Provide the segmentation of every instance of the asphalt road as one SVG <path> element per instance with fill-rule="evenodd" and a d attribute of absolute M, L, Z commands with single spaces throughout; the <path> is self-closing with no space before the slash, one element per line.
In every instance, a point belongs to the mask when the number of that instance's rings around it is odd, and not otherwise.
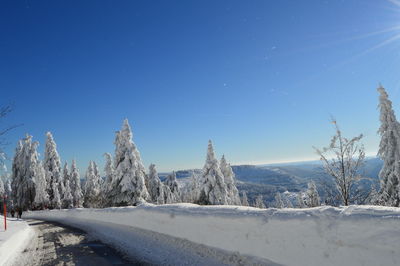
<path fill-rule="evenodd" d="M 75 228 L 69 227 L 56 223 L 34 220 L 27 220 L 28 224 L 34 229 L 36 235 L 28 246 L 19 257 L 14 266 L 49 265 L 53 266 L 58 265 L 76 265 L 89 266 L 93 265 L 97 266 L 110 265 L 145 265 L 139 262 L 130 261 L 111 247 L 101 242 L 92 239 L 83 231 Z"/>

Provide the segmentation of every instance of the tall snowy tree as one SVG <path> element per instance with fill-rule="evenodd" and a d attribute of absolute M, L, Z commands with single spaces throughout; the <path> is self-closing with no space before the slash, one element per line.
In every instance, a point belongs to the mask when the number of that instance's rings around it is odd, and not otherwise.
<path fill-rule="evenodd" d="M 61 171 L 61 163 L 60 158 L 57 151 L 57 146 L 55 142 L 51 133 L 47 131 L 46 135 L 47 137 L 45 146 L 44 159 L 44 164 L 43 166 L 46 174 L 47 190 L 51 204 L 51 207 L 55 208 L 54 204 L 58 204 L 57 200 L 54 200 L 54 190 L 56 187 L 59 191 L 62 182 Z M 52 185 L 56 182 L 56 186 Z"/>
<path fill-rule="evenodd" d="M 19 141 L 14 158 L 13 162 L 12 173 L 12 183 L 13 199 L 17 206 L 18 207 L 24 209 L 32 209 L 35 197 L 35 180 L 38 173 L 39 156 L 37 152 L 38 142 L 32 142 L 32 136 L 27 135 L 24 139 Z"/>
<path fill-rule="evenodd" d="M 100 192 L 101 192 L 100 187 L 100 182 L 98 174 L 96 172 L 96 167 L 94 162 L 90 161 L 85 177 L 86 177 L 84 199 L 84 207 L 91 208 L 95 208 L 99 207 L 101 203 Z"/>
<path fill-rule="evenodd" d="M 57 182 L 53 182 L 53 190 L 52 190 L 54 194 L 53 193 L 53 198 L 52 202 L 53 208 L 58 209 L 60 209 L 62 206 L 61 202 L 61 198 L 58 187 L 59 187 L 58 183 Z"/>
<path fill-rule="evenodd" d="M 242 204 L 240 205 L 245 206 L 249 206 L 248 198 L 246 193 L 244 190 L 242 193 L 242 198 L 241 202 Z"/>
<path fill-rule="evenodd" d="M 171 203 L 175 203 L 180 202 L 180 191 L 178 183 L 176 178 L 176 174 L 174 170 L 172 173 L 173 174 L 168 175 L 166 180 L 165 181 L 165 185 L 168 186 L 171 192 L 171 197 L 170 201 Z"/>
<path fill-rule="evenodd" d="M 239 194 L 238 190 L 236 186 L 235 177 L 235 175 L 230 164 L 227 163 L 224 155 L 223 155 L 220 162 L 220 168 L 222 173 L 224 177 L 224 181 L 226 186 L 228 199 L 228 204 L 233 205 L 241 205 L 240 197 Z"/>
<path fill-rule="evenodd" d="M 102 185 L 102 196 L 103 206 L 106 207 L 111 206 L 111 200 L 109 197 L 113 182 L 114 171 L 114 167 L 112 157 L 113 156 L 109 153 L 105 153 L 104 156 L 106 160 L 104 168 L 105 179 Z"/>
<path fill-rule="evenodd" d="M 5 188 L 4 183 L 1 177 L 0 178 L 0 199 L 2 199 L 5 195 Z"/>
<path fill-rule="evenodd" d="M 73 205 L 75 208 L 79 208 L 83 206 L 83 195 L 81 187 L 81 183 L 79 171 L 76 165 L 76 161 L 72 160 L 70 175 L 71 179 L 70 177 L 71 182 L 70 183 L 71 191 L 73 198 Z"/>
<path fill-rule="evenodd" d="M 132 139 L 132 132 L 127 119 L 125 119 L 121 130 L 116 133 L 115 144 L 116 148 L 115 151 L 114 164 L 115 168 L 114 179 L 111 191 L 110 192 L 110 196 L 113 206 L 117 206 L 136 205 L 148 199 L 149 195 L 145 183 L 145 170 L 140 155 Z"/>
<path fill-rule="evenodd" d="M 379 100 L 380 118 L 381 125 L 378 131 L 381 137 L 378 153 L 378 155 L 383 161 L 383 166 L 379 174 L 381 186 L 377 200 L 377 203 L 381 205 L 394 206 L 398 207 L 400 203 L 399 185 L 400 183 L 400 127 L 392 107 L 392 102 L 389 100 L 388 95 L 384 88 L 381 86 L 377 89 L 380 94 Z"/>
<path fill-rule="evenodd" d="M 68 168 L 68 163 L 66 162 L 65 161 L 62 174 L 62 178 L 64 186 L 65 186 L 67 180 L 70 180 L 70 176 Z"/>
<path fill-rule="evenodd" d="M 307 207 L 315 207 L 320 206 L 320 200 L 318 192 L 315 184 L 314 181 L 312 181 L 308 183 L 308 189 L 306 193 L 307 197 Z"/>
<path fill-rule="evenodd" d="M 156 168 L 154 164 L 151 164 L 149 167 L 148 189 L 149 194 L 152 202 L 158 204 L 165 204 L 163 195 L 164 193 L 163 184 L 160 179 L 157 172 Z"/>
<path fill-rule="evenodd" d="M 202 175 L 201 180 L 201 186 L 199 204 L 208 205 L 226 205 L 228 202 L 228 197 L 223 175 L 220 169 L 218 161 L 215 157 L 213 146 L 211 140 L 210 140 L 208 144 L 208 148 L 206 161 L 204 166 Z"/>
<path fill-rule="evenodd" d="M 192 170 L 191 179 L 191 180 L 188 193 L 189 194 L 186 198 L 186 202 L 188 202 L 193 203 L 198 202 L 200 195 L 200 186 L 199 182 L 200 176 L 193 171 Z"/>
<path fill-rule="evenodd" d="M 255 207 L 263 209 L 267 208 L 266 207 L 266 206 L 263 199 L 262 195 L 258 195 L 255 200 Z"/>
<path fill-rule="evenodd" d="M 64 185 L 63 197 L 63 201 L 62 203 L 64 208 L 72 208 L 73 206 L 73 197 L 70 184 L 70 179 L 68 176 L 67 179 L 63 182 L 65 182 Z"/>
<path fill-rule="evenodd" d="M 62 182 L 60 182 L 60 191 L 62 206 L 65 208 L 71 208 L 65 206 L 69 206 L 71 200 L 69 197 L 68 193 L 66 193 L 67 188 L 71 194 L 71 189 L 66 187 L 67 181 L 70 186 L 70 176 L 68 168 L 68 163 L 66 162 L 65 161 L 64 166 L 62 172 Z M 64 198 L 65 195 L 68 198 Z M 71 195 L 72 197 L 72 194 Z M 65 202 L 66 201 L 68 202 Z"/>
<path fill-rule="evenodd" d="M 37 171 L 35 177 L 35 188 L 36 192 L 34 201 L 36 208 L 37 206 L 40 210 L 48 206 L 49 204 L 49 197 L 46 188 L 47 188 L 45 172 L 42 162 L 40 162 L 37 166 Z"/>

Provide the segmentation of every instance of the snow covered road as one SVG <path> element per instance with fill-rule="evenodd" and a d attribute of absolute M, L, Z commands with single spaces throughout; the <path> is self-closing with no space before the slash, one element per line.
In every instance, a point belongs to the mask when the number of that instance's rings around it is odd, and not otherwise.
<path fill-rule="evenodd" d="M 28 246 L 17 258 L 12 266 L 57 265 L 94 265 L 98 266 L 113 265 L 144 265 L 137 262 L 132 262 L 125 259 L 113 249 L 106 245 L 90 238 L 85 232 L 75 228 L 68 227 L 55 223 L 46 222 L 37 220 L 27 220 L 29 226 L 34 230 L 35 234 Z"/>

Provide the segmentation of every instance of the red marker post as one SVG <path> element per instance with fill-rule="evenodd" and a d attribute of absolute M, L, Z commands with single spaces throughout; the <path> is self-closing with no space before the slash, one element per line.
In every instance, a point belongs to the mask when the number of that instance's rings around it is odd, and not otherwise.
<path fill-rule="evenodd" d="M 6 232 L 7 228 L 7 224 L 6 217 L 7 212 L 6 207 L 6 197 L 5 195 L 3 199 L 4 199 L 3 205 L 4 204 L 3 208 L 4 212 L 4 229 Z"/>

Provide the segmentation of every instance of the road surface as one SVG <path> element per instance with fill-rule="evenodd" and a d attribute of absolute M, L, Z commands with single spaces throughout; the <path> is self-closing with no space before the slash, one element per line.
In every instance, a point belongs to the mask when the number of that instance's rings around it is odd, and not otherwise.
<path fill-rule="evenodd" d="M 98 241 L 91 239 L 85 232 L 78 229 L 65 226 L 57 223 L 35 220 L 27 220 L 28 224 L 34 229 L 36 235 L 28 246 L 19 257 L 13 266 L 49 265 L 53 266 L 58 265 L 76 265 L 89 266 L 93 265 L 97 266 L 114 265 L 143 265 L 145 264 L 133 261 L 129 261 L 114 249 Z"/>

